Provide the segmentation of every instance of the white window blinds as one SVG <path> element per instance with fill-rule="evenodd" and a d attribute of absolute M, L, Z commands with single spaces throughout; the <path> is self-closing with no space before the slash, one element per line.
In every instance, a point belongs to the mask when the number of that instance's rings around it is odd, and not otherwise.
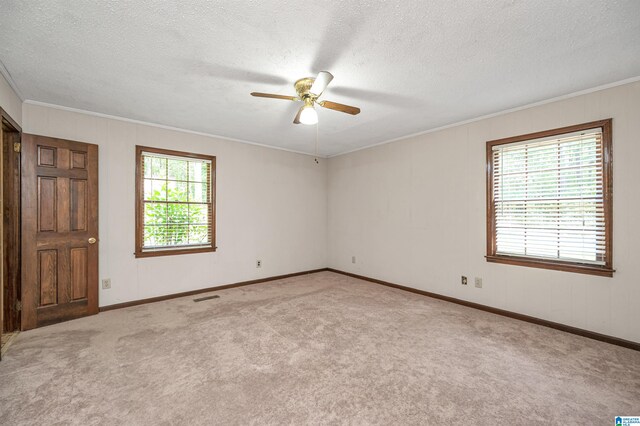
<path fill-rule="evenodd" d="M 494 224 L 496 254 L 569 261 L 597 265 L 605 265 L 606 258 L 605 215 L 603 169 L 603 136 L 600 128 L 545 138 L 492 146 L 492 204 Z"/>

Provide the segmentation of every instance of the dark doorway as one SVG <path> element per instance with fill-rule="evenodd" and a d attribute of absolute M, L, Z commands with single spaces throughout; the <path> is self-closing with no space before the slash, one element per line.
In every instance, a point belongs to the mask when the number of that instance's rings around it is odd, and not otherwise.
<path fill-rule="evenodd" d="M 2 284 L 0 326 L 0 331 L 3 335 L 2 342 L 10 341 L 7 336 L 20 330 L 21 324 L 21 276 L 20 205 L 20 188 L 21 170 L 20 161 L 21 139 L 21 130 L 17 123 L 0 107 L 1 127 L 0 135 L 2 166 L 0 170 L 1 189 L 2 223 L 0 227 L 2 244 L 2 263 L 0 267 L 2 278 Z"/>

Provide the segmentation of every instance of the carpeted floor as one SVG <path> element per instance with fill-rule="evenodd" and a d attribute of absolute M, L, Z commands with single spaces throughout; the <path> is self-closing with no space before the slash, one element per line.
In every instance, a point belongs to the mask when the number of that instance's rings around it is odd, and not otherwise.
<path fill-rule="evenodd" d="M 367 424 L 580 425 L 613 424 L 614 415 L 640 415 L 640 353 L 615 346 L 327 272 L 216 292 L 222 297 L 194 304 L 194 296 L 119 310 L 19 334 L 0 366 L 0 425 L 30 424 L 127 425 L 190 424 Z"/>
<path fill-rule="evenodd" d="M 11 344 L 15 339 L 19 333 L 19 331 L 13 331 L 15 332 L 11 332 L 7 333 L 7 332 L 1 334 L 0 343 L 0 352 L 3 357 Z"/>

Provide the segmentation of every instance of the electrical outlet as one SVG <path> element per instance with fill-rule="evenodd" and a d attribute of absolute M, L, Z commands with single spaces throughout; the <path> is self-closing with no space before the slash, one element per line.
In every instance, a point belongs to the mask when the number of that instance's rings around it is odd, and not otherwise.
<path fill-rule="evenodd" d="M 465 276 L 461 276 L 461 284 L 463 285 L 467 285 L 468 283 L 467 277 Z"/>
<path fill-rule="evenodd" d="M 482 288 L 482 278 L 476 277 L 475 278 L 475 287 L 478 288 Z"/>
<path fill-rule="evenodd" d="M 105 278 L 107 279 L 102 279 L 102 289 L 110 289 L 111 287 L 111 279 L 109 278 Z"/>
<path fill-rule="evenodd" d="M 352 256 L 352 263 L 355 264 L 356 262 L 356 257 L 354 256 Z"/>
<path fill-rule="evenodd" d="M 262 265 L 262 261 L 261 260 L 257 260 L 256 263 L 256 268 L 261 268 Z"/>

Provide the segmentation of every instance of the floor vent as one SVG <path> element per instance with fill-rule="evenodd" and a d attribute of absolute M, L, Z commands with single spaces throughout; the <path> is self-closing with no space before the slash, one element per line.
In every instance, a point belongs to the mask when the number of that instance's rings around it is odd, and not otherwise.
<path fill-rule="evenodd" d="M 208 296 L 200 298 L 195 299 L 192 301 L 196 302 L 207 301 L 205 300 L 215 299 L 221 297 L 218 295 L 211 295 L 213 296 Z"/>

